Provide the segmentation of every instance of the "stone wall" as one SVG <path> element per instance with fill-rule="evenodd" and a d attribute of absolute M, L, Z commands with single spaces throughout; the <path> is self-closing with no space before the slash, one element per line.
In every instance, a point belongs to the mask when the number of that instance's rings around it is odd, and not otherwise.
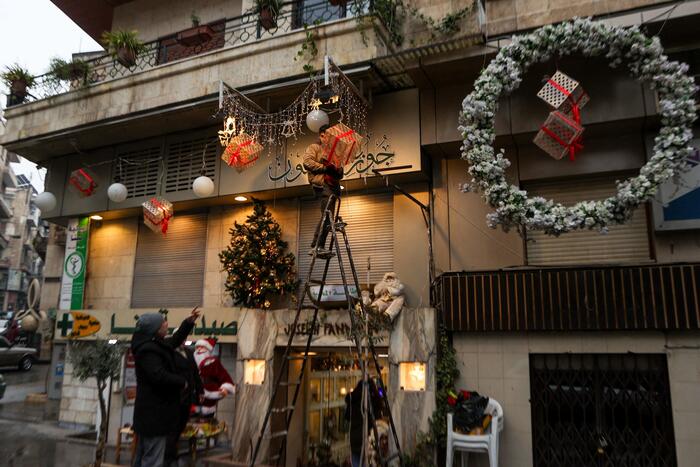
<path fill-rule="evenodd" d="M 511 467 L 532 467 L 532 429 L 531 422 L 529 353 L 663 353 L 667 354 L 678 467 L 694 467 L 700 457 L 700 409 L 697 403 L 697 395 L 700 391 L 700 332 L 679 333 L 645 332 L 630 333 L 590 332 L 586 333 L 538 333 L 522 334 L 494 333 L 454 334 L 454 343 L 461 374 L 456 387 L 475 390 L 500 402 L 503 408 L 505 423 L 500 451 L 500 465 Z M 478 466 L 486 466 L 485 456 L 472 455 L 469 460 Z"/>
<path fill-rule="evenodd" d="M 85 301 L 86 308 L 105 309 L 122 309 L 130 307 L 137 239 L 140 218 L 131 217 L 122 219 L 92 223 L 88 245 L 88 252 Z"/>
<path fill-rule="evenodd" d="M 59 416 L 59 422 L 64 424 L 87 425 L 94 426 L 96 422 L 99 404 L 98 399 L 96 382 L 93 377 L 83 382 L 81 382 L 73 376 L 73 367 L 69 360 L 70 349 L 68 348 L 66 352 L 66 360 L 64 368 L 64 373 Z"/>

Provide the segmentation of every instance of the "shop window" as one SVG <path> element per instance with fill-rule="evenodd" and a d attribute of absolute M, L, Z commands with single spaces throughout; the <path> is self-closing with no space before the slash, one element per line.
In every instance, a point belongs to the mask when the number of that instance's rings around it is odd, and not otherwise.
<path fill-rule="evenodd" d="M 333 6 L 326 0 L 298 0 L 294 5 L 294 24 L 296 28 L 302 28 L 304 24 L 311 25 L 315 23 L 322 23 L 346 17 L 347 13 L 347 5 Z"/>
<path fill-rule="evenodd" d="M 426 364 L 421 362 L 401 362 L 399 365 L 399 379 L 401 391 L 425 391 L 426 387 Z"/>
<path fill-rule="evenodd" d="M 265 373 L 266 361 L 261 359 L 249 359 L 244 361 L 244 383 L 250 385 L 263 385 L 265 378 Z"/>
<path fill-rule="evenodd" d="M 140 219 L 135 262 L 131 304 L 133 308 L 189 307 L 202 305 L 206 247 L 207 213 L 191 214 L 180 214 L 176 212 L 169 224 L 167 235 L 164 236 L 149 230 Z"/>
<path fill-rule="evenodd" d="M 532 421 L 533 465 L 538 466 L 676 466 L 675 444 L 666 354 L 631 354 L 534 354 L 530 356 L 530 390 Z"/>

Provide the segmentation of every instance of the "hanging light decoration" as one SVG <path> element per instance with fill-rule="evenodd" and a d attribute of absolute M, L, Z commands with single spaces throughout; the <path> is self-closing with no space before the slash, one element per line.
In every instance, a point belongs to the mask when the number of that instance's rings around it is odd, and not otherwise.
<path fill-rule="evenodd" d="M 194 193 L 197 197 L 202 198 L 211 196 L 213 194 L 215 187 L 213 180 L 208 177 L 203 173 L 194 180 L 192 187 Z"/>
<path fill-rule="evenodd" d="M 128 191 L 127 187 L 120 182 L 116 181 L 115 183 L 111 184 L 108 188 L 107 194 L 109 199 L 113 202 L 118 203 L 125 201 L 128 195 Z"/>
<path fill-rule="evenodd" d="M 309 112 L 306 118 L 306 124 L 309 129 L 314 133 L 318 133 L 320 128 L 325 125 L 329 125 L 329 117 L 327 113 L 320 109 L 316 109 Z"/>
<path fill-rule="evenodd" d="M 45 191 L 36 196 L 34 200 L 35 205 L 40 209 L 42 213 L 46 213 L 52 211 L 56 207 L 57 203 L 56 197 L 51 192 Z"/>

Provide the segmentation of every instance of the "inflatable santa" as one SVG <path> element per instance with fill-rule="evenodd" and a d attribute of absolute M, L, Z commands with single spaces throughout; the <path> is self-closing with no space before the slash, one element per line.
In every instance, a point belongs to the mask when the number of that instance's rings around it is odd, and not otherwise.
<path fill-rule="evenodd" d="M 195 407 L 195 413 L 200 415 L 207 416 L 214 414 L 219 400 L 236 391 L 231 377 L 223 366 L 218 358 L 212 355 L 213 350 L 216 343 L 216 339 L 210 338 L 196 341 L 195 348 L 194 357 L 198 367 L 204 390 L 203 399 L 201 405 Z"/>

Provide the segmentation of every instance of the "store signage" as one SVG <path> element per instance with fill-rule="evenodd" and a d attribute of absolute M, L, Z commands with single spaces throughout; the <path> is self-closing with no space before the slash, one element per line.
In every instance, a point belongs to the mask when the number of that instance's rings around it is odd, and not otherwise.
<path fill-rule="evenodd" d="M 22 271 L 15 269 L 8 269 L 7 291 L 20 291 L 22 286 Z"/>
<path fill-rule="evenodd" d="M 325 284 L 323 290 L 321 297 L 321 302 L 336 303 L 342 302 L 343 303 L 347 303 L 345 293 L 344 284 Z M 320 285 L 312 285 L 310 288 L 310 293 L 314 298 L 318 297 Z M 353 285 L 349 285 L 348 288 L 351 296 L 357 297 L 357 288 Z"/>
<path fill-rule="evenodd" d="M 657 230 L 672 230 L 695 229 L 700 228 L 700 139 L 694 139 L 691 143 L 694 151 L 687 160 L 690 166 L 690 170 L 679 174 L 660 186 L 656 200 L 653 205 L 655 225 Z"/>
<path fill-rule="evenodd" d="M 83 308 L 83 304 L 85 281 L 85 273 L 87 261 L 87 252 L 89 232 L 89 218 L 85 217 L 80 219 L 70 219 L 68 223 L 64 262 L 59 303 L 59 309 L 64 310 L 79 310 Z"/>

